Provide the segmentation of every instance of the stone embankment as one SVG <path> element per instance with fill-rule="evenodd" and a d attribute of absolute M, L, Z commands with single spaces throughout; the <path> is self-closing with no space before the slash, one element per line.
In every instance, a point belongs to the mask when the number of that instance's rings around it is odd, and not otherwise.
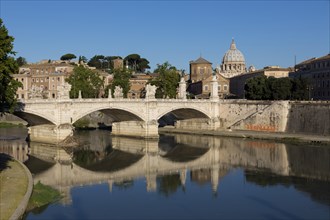
<path fill-rule="evenodd" d="M 283 142 L 288 141 L 298 141 L 314 143 L 323 143 L 330 144 L 330 136 L 325 135 L 305 134 L 277 132 L 252 131 L 244 130 L 217 130 L 213 131 L 207 130 L 197 130 L 181 129 L 177 129 L 172 126 L 167 126 L 159 129 L 159 133 L 176 133 L 189 134 L 208 135 L 215 136 L 232 137 L 241 138 L 262 139 L 266 139 L 279 141 Z"/>
<path fill-rule="evenodd" d="M 25 211 L 30 197 L 32 192 L 33 187 L 33 183 L 32 176 L 30 172 L 23 163 L 5 154 L 0 154 L 0 214 L 1 212 L 0 219 L 3 220 L 8 220 L 6 219 L 14 220 L 19 219 L 23 215 Z"/>

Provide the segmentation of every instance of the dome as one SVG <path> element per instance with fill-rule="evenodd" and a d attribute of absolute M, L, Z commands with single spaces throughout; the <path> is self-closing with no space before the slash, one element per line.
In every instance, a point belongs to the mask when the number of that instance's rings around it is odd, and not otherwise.
<path fill-rule="evenodd" d="M 236 45 L 233 39 L 230 48 L 225 54 L 223 58 L 222 63 L 231 63 L 229 62 L 238 63 L 245 63 L 245 59 L 243 54 L 236 48 Z"/>

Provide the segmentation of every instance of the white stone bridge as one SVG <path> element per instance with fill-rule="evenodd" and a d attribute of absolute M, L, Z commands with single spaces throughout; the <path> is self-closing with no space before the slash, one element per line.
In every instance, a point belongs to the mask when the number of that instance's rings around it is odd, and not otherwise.
<path fill-rule="evenodd" d="M 28 122 L 31 140 L 46 142 L 55 142 L 60 141 L 71 135 L 73 130 L 72 124 L 87 115 L 94 112 L 99 111 L 113 119 L 112 129 L 112 133 L 118 135 L 123 135 L 150 138 L 158 137 L 158 120 L 166 114 L 171 113 L 175 115 L 178 120 L 196 118 L 203 118 L 207 119 L 211 122 L 210 129 L 215 129 L 219 127 L 218 121 L 219 113 L 219 105 L 218 101 L 208 100 L 193 100 L 171 99 L 109 99 L 74 99 L 60 100 L 52 99 L 28 100 L 23 103 L 21 110 L 14 113 Z"/>
<path fill-rule="evenodd" d="M 58 142 L 63 140 L 73 134 L 72 124 L 87 115 L 96 111 L 100 111 L 112 118 L 113 122 L 112 127 L 112 134 L 150 138 L 158 138 L 158 120 L 167 114 L 172 113 L 178 120 L 196 118 L 207 118 L 210 122 L 210 129 L 215 129 L 219 127 L 218 118 L 219 120 L 219 103 L 218 88 L 215 76 L 212 82 L 212 90 L 210 99 L 204 100 L 186 100 L 186 84 L 182 79 L 179 85 L 179 92 L 178 99 L 155 99 L 156 86 L 147 85 L 146 90 L 146 99 L 126 99 L 122 98 L 122 91 L 120 87 L 115 88 L 115 98 L 110 97 L 101 99 L 82 99 L 80 94 L 78 99 L 70 99 L 69 96 L 70 85 L 64 85 L 59 88 L 59 99 L 41 99 L 37 96 L 31 99 L 24 100 L 15 114 L 28 122 L 30 136 L 31 140 L 45 142 Z"/>
<path fill-rule="evenodd" d="M 80 97 L 77 99 L 70 99 L 68 89 L 61 92 L 58 99 L 42 99 L 34 98 L 23 101 L 14 113 L 28 122 L 30 138 L 33 141 L 52 143 L 58 143 L 64 140 L 73 134 L 73 123 L 93 112 L 99 111 L 112 118 L 112 134 L 116 135 L 140 137 L 145 138 L 158 138 L 158 121 L 164 116 L 170 113 L 176 118 L 176 128 L 181 129 L 193 129 L 214 130 L 231 128 L 251 130 L 260 130 L 274 132 L 282 132 L 286 129 L 289 110 L 289 106 L 288 101 L 258 101 L 236 100 L 220 100 L 218 94 L 218 86 L 215 77 L 211 83 L 211 91 L 209 99 L 186 99 L 185 88 L 185 82 L 181 81 L 179 85 L 179 92 L 178 99 L 155 99 L 155 87 L 147 90 L 146 99 L 124 99 L 121 95 L 107 98 L 97 99 L 84 99 Z"/>

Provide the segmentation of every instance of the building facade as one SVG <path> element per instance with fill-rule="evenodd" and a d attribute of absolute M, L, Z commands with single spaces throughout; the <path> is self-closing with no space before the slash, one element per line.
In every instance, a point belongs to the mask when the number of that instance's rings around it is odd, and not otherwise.
<path fill-rule="evenodd" d="M 52 63 L 42 61 L 35 64 L 31 64 L 25 65 L 19 68 L 19 73 L 13 75 L 16 80 L 22 82 L 22 87 L 18 88 L 15 96 L 19 99 L 28 99 L 35 98 L 48 99 L 46 98 L 54 99 L 58 98 L 58 86 L 65 84 L 65 79 L 69 77 L 73 70 L 75 66 L 69 63 L 51 62 Z M 104 89 L 112 80 L 112 76 L 105 72 L 100 70 L 92 70 L 97 72 L 104 83 Z M 105 91 L 101 90 L 99 96 L 104 96 Z M 83 66 L 86 68 L 91 68 L 85 64 Z"/>
<path fill-rule="evenodd" d="M 208 61 L 201 57 L 198 58 L 198 59 L 194 61 L 190 61 L 190 82 L 194 83 L 205 79 L 212 75 L 213 70 L 212 69 L 212 63 Z"/>
<path fill-rule="evenodd" d="M 66 78 L 73 70 L 74 66 L 64 63 L 60 64 L 46 63 L 40 64 L 33 64 L 25 65 L 19 68 L 19 74 L 14 74 L 14 78 L 22 83 L 22 87 L 18 88 L 16 95 L 18 99 L 30 99 L 33 92 L 32 90 L 39 90 L 39 95 L 42 96 L 38 98 L 57 98 L 57 86 L 64 84 Z"/>
<path fill-rule="evenodd" d="M 295 66 L 294 71 L 290 72 L 289 76 L 293 78 L 298 77 L 302 77 L 307 79 L 308 83 L 309 98 L 313 100 L 330 100 L 330 54 L 322 57 L 309 59 L 302 62 L 296 65 Z"/>

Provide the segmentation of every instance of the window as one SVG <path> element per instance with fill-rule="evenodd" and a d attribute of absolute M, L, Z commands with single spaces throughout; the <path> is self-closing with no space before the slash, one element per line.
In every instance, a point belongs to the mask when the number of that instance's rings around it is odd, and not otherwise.
<path fill-rule="evenodd" d="M 58 77 L 57 79 L 58 83 L 60 81 L 60 77 Z"/>
<path fill-rule="evenodd" d="M 52 94 L 52 98 L 55 98 L 55 94 L 53 92 Z"/>
<path fill-rule="evenodd" d="M 24 78 L 21 78 L 21 81 L 24 82 Z"/>
<path fill-rule="evenodd" d="M 204 88 L 205 91 L 208 91 L 208 85 L 205 85 Z"/>
<path fill-rule="evenodd" d="M 23 95 L 22 93 L 21 98 L 24 99 L 24 94 Z"/>
<path fill-rule="evenodd" d="M 222 90 L 221 89 L 221 85 L 218 85 L 218 91 Z"/>
<path fill-rule="evenodd" d="M 228 87 L 225 83 L 224 87 L 224 91 L 227 91 L 227 87 Z"/>

